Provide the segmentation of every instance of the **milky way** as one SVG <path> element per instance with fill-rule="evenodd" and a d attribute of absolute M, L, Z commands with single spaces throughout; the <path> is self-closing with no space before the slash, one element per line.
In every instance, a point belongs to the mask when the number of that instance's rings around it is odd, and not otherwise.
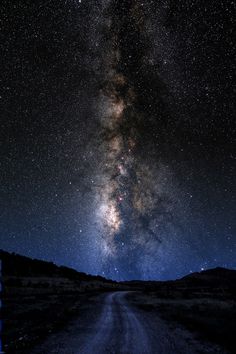
<path fill-rule="evenodd" d="M 5 1 L 1 9 L 3 39 L 0 44 L 4 54 L 1 76 L 1 172 L 1 195 L 2 205 L 0 229 L 0 248 L 64 264 L 86 272 L 100 274 L 117 279 L 169 279 L 197 270 L 218 265 L 236 267 L 235 258 L 236 245 L 234 230 L 235 194 L 234 107 L 233 55 L 235 50 L 232 38 L 233 14 L 234 4 L 229 1 L 203 4 L 196 0 L 175 2 L 169 0 L 153 1 L 126 0 L 76 1 L 64 1 L 28 2 L 12 5 L 10 1 Z"/>
<path fill-rule="evenodd" d="M 124 13 L 118 13 L 114 20 L 121 22 L 118 28 L 111 20 L 107 26 L 106 31 L 111 33 L 111 38 L 108 39 L 109 47 L 104 66 L 104 78 L 98 103 L 101 123 L 99 141 L 102 158 L 97 171 L 100 175 L 96 191 L 97 201 L 97 217 L 101 230 L 101 239 L 99 243 L 101 250 L 104 272 L 112 275 L 114 271 L 118 273 L 124 269 L 129 273 L 140 274 L 145 273 L 146 262 L 152 268 L 158 253 L 159 246 L 162 242 L 162 229 L 164 225 L 167 230 L 167 237 L 172 239 L 173 235 L 168 235 L 169 229 L 169 224 L 172 224 L 172 202 L 168 192 L 161 190 L 162 181 L 157 177 L 161 172 L 160 168 L 151 166 L 153 161 L 140 158 L 138 151 L 142 146 L 142 121 L 146 118 L 136 104 L 137 96 L 134 85 L 131 78 L 125 75 L 126 70 L 122 70 L 123 59 L 121 34 L 122 30 L 128 31 L 127 25 L 122 17 Z M 133 27 L 133 37 L 139 37 L 143 22 L 142 8 L 136 3 L 131 3 L 128 14 L 130 23 Z M 132 53 L 127 57 L 132 58 Z M 157 165 L 159 161 L 153 162 Z"/>

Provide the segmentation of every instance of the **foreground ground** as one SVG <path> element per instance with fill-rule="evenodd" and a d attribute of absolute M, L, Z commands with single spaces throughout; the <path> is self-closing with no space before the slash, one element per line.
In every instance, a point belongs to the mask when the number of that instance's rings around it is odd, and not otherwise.
<path fill-rule="evenodd" d="M 217 268 L 198 273 L 194 273 L 174 281 L 135 281 L 119 283 L 96 276 L 92 276 L 64 267 L 59 267 L 54 264 L 0 251 L 0 261 L 2 265 L 2 290 L 1 294 L 2 308 L 1 318 L 3 323 L 1 336 L 4 354 L 46 354 L 50 353 L 65 354 L 88 353 L 99 354 L 166 353 L 192 354 L 197 353 L 236 353 L 236 271 L 222 268 Z"/>
<path fill-rule="evenodd" d="M 93 299 L 84 315 L 73 321 L 63 330 L 52 335 L 34 350 L 29 351 L 33 354 L 51 353 L 64 354 L 103 354 L 107 353 L 114 354 L 150 354 L 195 353 L 226 353 L 224 350 L 215 345 L 198 340 L 189 332 L 178 326 L 174 328 L 158 316 L 155 312 L 151 313 L 140 309 L 132 304 L 133 295 L 136 293 L 120 291 L 106 294 Z"/>

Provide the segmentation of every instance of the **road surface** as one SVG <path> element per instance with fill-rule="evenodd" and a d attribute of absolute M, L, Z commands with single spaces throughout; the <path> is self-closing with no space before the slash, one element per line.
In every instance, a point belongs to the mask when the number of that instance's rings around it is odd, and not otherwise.
<path fill-rule="evenodd" d="M 72 323 L 62 332 L 52 335 L 43 343 L 30 353 L 35 354 L 119 354 L 176 354 L 213 353 L 221 353 L 217 348 L 201 343 L 194 339 L 190 333 L 180 328 L 170 326 L 160 318 L 155 315 L 137 309 L 131 306 L 127 300 L 127 296 L 128 292 L 114 292 L 106 295 L 102 302 L 96 302 L 90 308 L 87 320 L 78 319 Z M 100 305 L 100 314 L 97 310 Z"/>

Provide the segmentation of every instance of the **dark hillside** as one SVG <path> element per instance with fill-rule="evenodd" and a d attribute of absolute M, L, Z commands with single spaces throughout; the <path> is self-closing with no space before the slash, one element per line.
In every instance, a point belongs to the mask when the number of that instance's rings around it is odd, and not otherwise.
<path fill-rule="evenodd" d="M 58 266 L 51 262 L 44 261 L 23 256 L 14 253 L 10 253 L 0 250 L 0 259 L 2 262 L 2 275 L 6 277 L 10 276 L 23 277 L 39 276 L 56 277 L 64 277 L 76 280 L 90 281 L 91 280 L 96 281 L 100 281 L 108 283 L 115 283 L 100 276 L 92 276 L 85 273 L 79 272 L 71 268 L 63 266 Z"/>
<path fill-rule="evenodd" d="M 67 322 L 85 310 L 94 297 L 100 296 L 107 291 L 115 290 L 122 287 L 117 283 L 99 276 L 91 276 L 63 266 L 57 266 L 51 262 L 47 262 L 9 253 L 1 250 L 0 255 L 2 274 L 2 291 L 1 295 L 3 307 L 2 309 L 3 327 L 4 329 L 2 335 L 4 352 L 9 353 L 30 353 L 30 348 L 36 343 L 53 332 L 66 325 Z"/>
<path fill-rule="evenodd" d="M 156 313 L 157 316 L 161 315 L 163 318 L 177 327 L 181 325 L 194 333 L 199 337 L 221 346 L 225 350 L 230 353 L 236 353 L 236 342 L 235 338 L 236 318 L 236 270 L 227 269 L 218 267 L 197 273 L 193 273 L 175 281 L 157 282 L 141 282 L 137 281 L 129 283 L 135 288 L 141 290 L 134 295 L 132 301 L 141 308 L 152 313 Z"/>

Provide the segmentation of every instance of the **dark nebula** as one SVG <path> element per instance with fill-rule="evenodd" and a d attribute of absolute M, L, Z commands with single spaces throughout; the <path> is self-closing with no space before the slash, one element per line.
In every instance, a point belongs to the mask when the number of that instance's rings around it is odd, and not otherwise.
<path fill-rule="evenodd" d="M 100 274 L 116 279 L 166 279 L 178 277 L 189 272 L 216 266 L 236 267 L 235 206 L 235 126 L 234 122 L 235 112 L 235 43 L 233 36 L 235 5 L 232 1 L 211 2 L 162 0 L 38 1 L 19 1 L 15 4 L 7 0 L 0 5 L 1 32 L 1 151 L 1 203 L 0 248 L 70 266 L 87 273 Z"/>

